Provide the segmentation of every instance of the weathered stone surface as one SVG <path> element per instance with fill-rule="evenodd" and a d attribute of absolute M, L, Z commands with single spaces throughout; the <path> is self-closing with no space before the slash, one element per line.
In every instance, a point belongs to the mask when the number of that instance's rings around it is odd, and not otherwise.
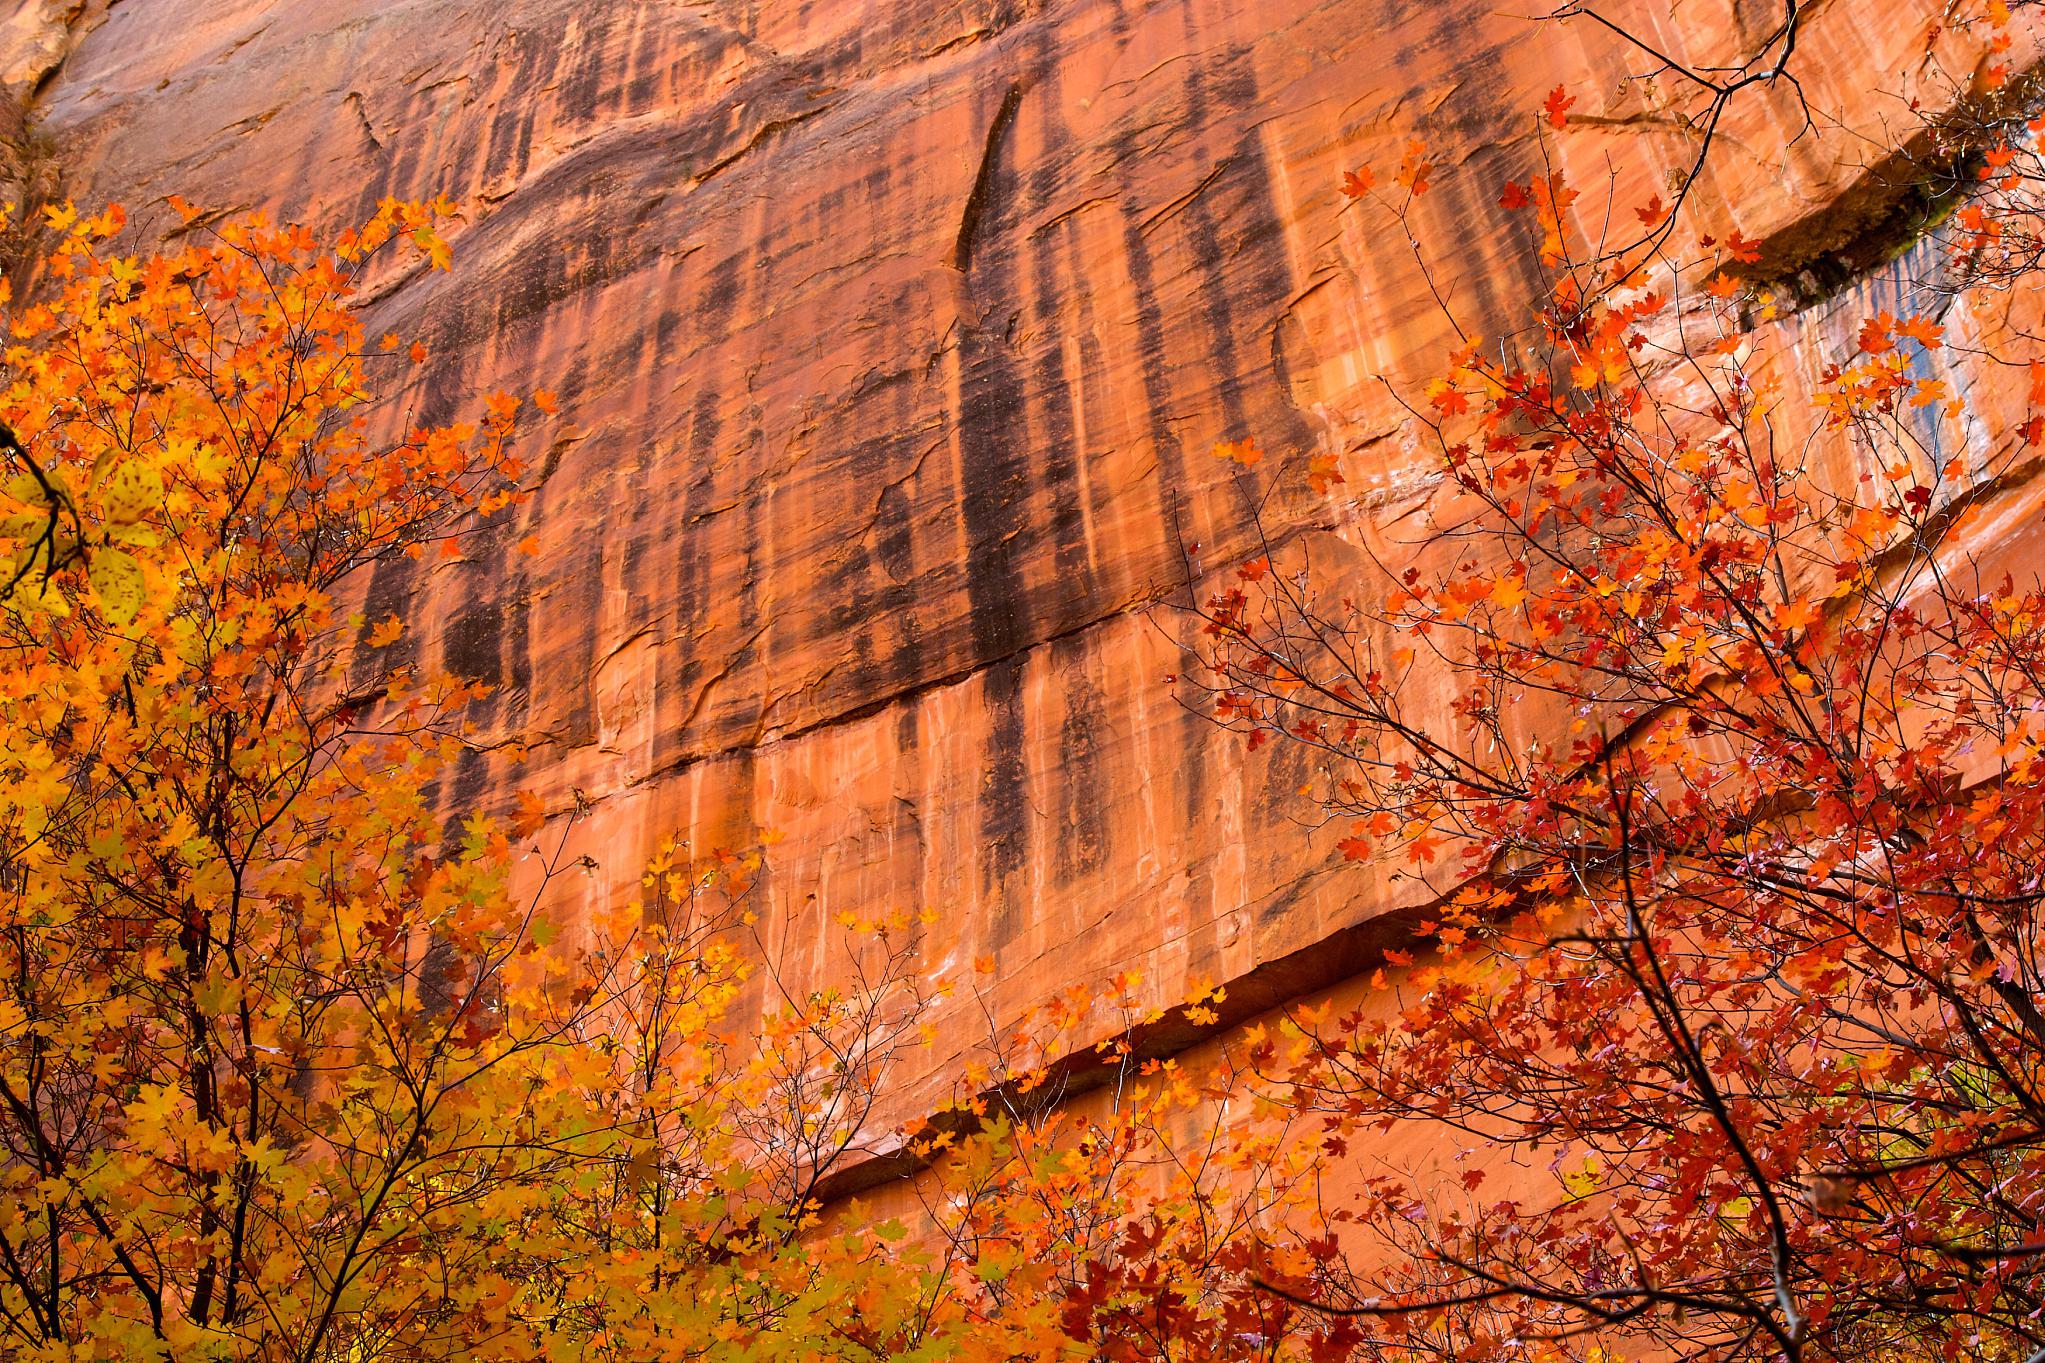
<path fill-rule="evenodd" d="M 838 911 L 931 906 L 934 970 L 994 954 L 1003 1007 L 1125 967 L 1146 970 L 1162 997 L 1289 958 L 1306 988 L 1319 945 L 1400 901 L 1400 883 L 1334 871 L 1326 847 L 1294 824 L 1298 767 L 1242 756 L 1174 700 L 1175 620 L 1151 610 L 1247 545 L 1239 492 L 1213 443 L 1253 435 L 1270 454 L 1246 491 L 1293 485 L 1311 453 L 1340 453 L 1350 496 L 1328 504 L 1282 489 L 1273 529 L 1395 548 L 1434 484 L 1380 378 L 1426 372 L 1450 334 L 1414 255 L 1383 218 L 1343 204 L 1340 171 L 1366 161 L 1387 173 L 1417 135 L 1444 165 L 1413 216 L 1436 284 L 1480 333 L 1520 318 L 1535 286 L 1527 241 L 1496 202 L 1499 183 L 1560 164 L 1597 204 L 1641 202 L 1695 151 L 1680 85 L 1623 79 L 1652 64 L 1591 25 L 1538 25 L 1487 7 L 1422 0 L 529 0 L 220 4 L 215 0 L 131 0 L 108 7 L 30 4 L 0 32 L 0 75 L 30 93 L 80 198 L 123 200 L 144 232 L 166 225 L 165 195 L 338 225 L 388 195 L 452 195 L 468 206 L 453 272 L 388 280 L 374 324 L 425 338 L 436 355 L 411 399 L 442 416 L 492 386 L 556 388 L 562 415 L 535 434 L 542 482 L 522 517 L 468 560 L 375 584 L 377 611 L 406 601 L 430 656 L 500 687 L 487 718 L 492 743 L 528 745 L 525 765 L 479 754 L 449 799 L 491 806 L 532 785 L 559 811 L 590 804 L 572 839 L 598 866 L 561 888 L 565 904 L 631 892 L 642 853 L 672 830 L 705 845 L 780 835 L 761 894 L 767 929 L 798 974 L 831 970 Z M 1787 242 L 1820 238 L 1829 205 L 1919 125 L 1909 99 L 1949 100 L 1982 59 L 1961 35 L 1927 40 L 1941 0 L 1837 0 L 1813 7 L 1798 46 L 1804 93 L 1828 118 L 1808 129 L 1786 86 L 1741 97 L 1697 201 L 1704 225 Z M 1627 9 L 1654 44 L 1695 63 L 1736 61 L 1768 35 L 1777 5 L 1635 3 Z M 1568 132 L 1545 131 L 1534 111 L 1557 83 L 1580 97 Z"/>

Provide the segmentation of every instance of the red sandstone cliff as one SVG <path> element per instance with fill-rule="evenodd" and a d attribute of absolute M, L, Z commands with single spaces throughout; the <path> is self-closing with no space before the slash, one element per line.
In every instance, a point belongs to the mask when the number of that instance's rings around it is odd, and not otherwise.
<path fill-rule="evenodd" d="M 530 750 L 525 766 L 479 755 L 451 799 L 489 804 L 531 785 L 559 812 L 588 802 L 575 841 L 598 862 L 569 898 L 628 893 L 645 850 L 670 830 L 730 844 L 777 832 L 765 917 L 796 969 L 827 969 L 837 911 L 930 906 L 945 962 L 995 955 L 1008 1002 L 1133 966 L 1170 999 L 1191 979 L 1264 979 L 1265 999 L 1334 979 L 1367 959 L 1353 931 L 1399 901 L 1399 883 L 1335 870 L 1328 848 L 1293 823 L 1297 767 L 1251 760 L 1178 704 L 1163 677 L 1183 666 L 1167 611 L 1190 566 L 1223 564 L 1247 543 L 1217 440 L 1252 436 L 1271 453 L 1255 477 L 1292 483 L 1312 453 L 1340 454 L 1346 497 L 1280 496 L 1278 531 L 1395 544 L 1434 485 L 1379 378 L 1427 371 L 1446 334 L 1411 254 L 1338 194 L 1340 172 L 1426 137 L 1444 164 L 1419 224 L 1467 316 L 1515 319 L 1532 291 L 1527 248 L 1495 197 L 1553 155 L 1576 179 L 1644 200 L 1695 148 L 1670 85 L 1625 78 L 1644 63 L 1590 25 L 1537 25 L 1479 5 L 1428 0 L 503 0 L 498 3 L 30 0 L 0 27 L 0 75 L 75 197 L 126 202 L 143 232 L 166 227 L 165 195 L 338 224 L 387 195 L 451 195 L 468 206 L 453 271 L 394 280 L 373 319 L 434 348 L 417 402 L 440 413 L 492 386 L 556 388 L 562 414 L 535 434 L 541 485 L 520 519 L 468 560 L 376 584 L 380 607 L 408 598 L 428 653 L 496 686 L 489 737 Z M 1818 126 L 1779 89 L 1735 104 L 1697 206 L 1701 224 L 1770 241 L 1776 268 L 1878 262 L 1888 185 L 1867 174 L 1919 128 L 1910 99 L 1946 100 L 1981 58 L 1955 38 L 1929 39 L 1938 0 L 1835 0 L 1812 10 L 1798 68 Z M 1775 21 L 1770 4 L 1618 4 L 1658 46 L 1700 63 L 1740 54 Z M 1542 133 L 1533 111 L 1558 82 L 1580 97 L 1567 133 Z M 1790 324 L 1815 365 L 1835 338 L 1822 308 Z"/>

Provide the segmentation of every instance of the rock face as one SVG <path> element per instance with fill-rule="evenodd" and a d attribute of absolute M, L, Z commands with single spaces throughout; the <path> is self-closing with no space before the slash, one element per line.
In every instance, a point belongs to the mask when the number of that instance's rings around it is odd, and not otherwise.
<path fill-rule="evenodd" d="M 1001 1009 L 1121 969 L 1144 970 L 1162 998 L 1287 962 L 1302 988 L 1357 964 L 1357 928 L 1400 902 L 1401 884 L 1337 869 L 1326 842 L 1296 824 L 1299 768 L 1242 754 L 1174 698 L 1185 585 L 1248 547 L 1242 500 L 1274 489 L 1272 533 L 1395 546 L 1433 484 L 1382 379 L 1429 372 L 1449 334 L 1432 288 L 1479 334 L 1521 318 L 1536 286 L 1523 223 L 1497 207 L 1498 185 L 1558 164 L 1597 202 L 1642 203 L 1694 154 L 1693 93 L 1606 30 L 1431 0 L 325 0 L 323 4 L 40 0 L 0 27 L 0 80 L 56 149 L 70 194 L 125 202 L 143 234 L 166 226 L 165 195 L 338 226 L 387 196 L 450 195 L 467 206 L 453 271 L 391 280 L 372 324 L 424 339 L 435 354 L 410 399 L 444 417 L 492 387 L 556 389 L 562 413 L 533 434 L 539 491 L 473 558 L 374 584 L 375 612 L 405 603 L 427 656 L 497 685 L 487 736 L 530 755 L 478 754 L 448 798 L 490 807 L 537 788 L 597 866 L 557 891 L 575 901 L 630 893 L 644 852 L 672 831 L 702 846 L 776 838 L 759 908 L 772 947 L 798 976 L 833 970 L 839 912 L 930 908 L 932 970 L 995 956 Z M 1811 7 L 1797 51 L 1812 127 L 1786 87 L 1757 88 L 1733 104 L 1697 202 L 1700 224 L 1814 254 L 1867 216 L 1842 215 L 1865 171 L 1921 127 L 1907 102 L 1952 100 L 1984 57 L 1966 34 L 1932 35 L 1944 0 L 1836 0 Z M 1653 45 L 1695 64 L 1737 63 L 1769 37 L 1778 4 L 1615 4 Z M 1370 162 L 1386 177 L 1414 137 L 1442 167 L 1414 216 L 1427 261 L 1338 191 L 1342 170 Z M 1305 460 L 1339 455 L 1347 497 L 1306 496 Z M 1248 436 L 1269 455 L 1238 483 L 1212 446 Z M 1540 100 L 1559 83 L 1579 98 L 1564 133 L 1540 122 Z"/>

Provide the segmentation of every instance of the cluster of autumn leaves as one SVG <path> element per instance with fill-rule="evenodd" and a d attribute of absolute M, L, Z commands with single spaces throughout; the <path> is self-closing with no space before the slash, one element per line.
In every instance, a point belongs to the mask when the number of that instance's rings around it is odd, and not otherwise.
<path fill-rule="evenodd" d="M 2040 902 L 2045 896 L 2045 597 L 2009 540 L 2034 534 L 2038 385 L 1966 393 L 1970 373 L 2035 369 L 2040 122 L 2004 110 L 1940 151 L 1976 169 L 1970 200 L 1931 241 L 1932 276 L 1903 281 L 1919 312 L 1874 311 L 1839 333 L 1820 311 L 1778 327 L 1753 244 L 1735 236 L 1699 261 L 1675 258 L 1648 211 L 1642 237 L 1600 250 L 1571 229 L 1559 177 L 1507 188 L 1500 207 L 1526 216 L 1527 253 L 1550 267 L 1549 298 L 1529 329 L 1461 347 L 1407 409 L 1441 479 L 1414 545 L 1374 545 L 1376 582 L 1328 581 L 1300 546 L 1253 560 L 1204 600 L 1204 683 L 1218 721 L 1306 755 L 1340 855 L 1408 883 L 1414 942 L 1386 951 L 1380 998 L 1330 1031 L 1285 1080 L 1360 1173 L 1363 1194 L 1332 1210 L 1375 1247 L 1290 1296 L 1370 1322 L 1369 1358 L 2034 1359 L 2045 1356 L 2045 1124 Z M 1416 1172 L 1358 1156 L 1357 1145 L 1418 1127 L 1452 1134 L 1456 1156 Z M 1400 225 L 1421 185 L 1385 202 L 1361 179 L 1349 188 Z"/>
<path fill-rule="evenodd" d="M 988 1023 L 951 1106 L 910 1131 L 881 1130 L 886 1096 L 984 980 L 931 981 L 910 919 L 850 920 L 832 987 L 788 987 L 748 931 L 759 856 L 664 844 L 631 899 L 565 928 L 547 912 L 574 815 L 529 797 L 501 818 L 447 806 L 479 686 L 407 662 L 402 617 L 364 618 L 368 578 L 496 532 L 520 500 L 519 400 L 495 396 L 472 423 L 405 430 L 389 402 L 424 352 L 362 332 L 362 282 L 404 255 L 444 266 L 446 204 L 392 204 L 332 243 L 257 220 L 187 229 L 160 255 L 122 255 L 120 216 L 51 212 L 57 243 L 36 297 L 13 306 L 1 401 L 0 537 L 14 545 L 0 634 L 0 1350 L 21 1359 L 1306 1359 L 2030 1359 L 2045 1345 L 2045 974 L 2037 916 L 2045 841 L 2045 596 L 1976 560 L 1981 509 L 2027 476 L 2040 416 L 1984 418 L 1956 396 L 1954 357 L 2034 365 L 2024 344 L 2039 126 L 1987 125 L 1980 187 L 1945 244 L 1976 281 L 1906 318 L 1877 312 L 1816 375 L 1755 335 L 1754 245 L 1734 236 L 1704 267 L 1674 259 L 1658 200 L 1633 246 L 1587 251 L 1559 174 L 1505 187 L 1550 286 L 1531 326 L 1484 347 L 1466 339 L 1408 410 L 1439 481 L 1426 542 L 1370 580 L 1324 580 L 1282 536 L 1202 599 L 1193 685 L 1217 722 L 1300 758 L 1334 827 L 1325 855 L 1397 878 L 1410 909 L 1355 1008 L 1268 1018 L 1175 1061 L 1143 1055 L 1152 1014 L 1127 976 Z M 1332 453 L 1273 459 L 1245 439 L 1219 449 L 1241 479 L 1296 476 L 1318 497 L 1344 481 Z M 1363 171 L 1344 190 L 1402 227 L 1439 168 L 1414 145 L 1384 199 Z M 1221 1023 L 1214 990 L 1179 1010 L 1194 1029 Z M 1542 122 L 1560 132 L 1575 100 L 1556 90 Z"/>

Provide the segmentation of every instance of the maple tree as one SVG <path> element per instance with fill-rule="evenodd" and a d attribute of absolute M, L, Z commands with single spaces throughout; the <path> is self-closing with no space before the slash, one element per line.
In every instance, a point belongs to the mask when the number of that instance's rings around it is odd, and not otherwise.
<path fill-rule="evenodd" d="M 1409 883 L 1411 943 L 1388 952 L 1373 1003 L 1259 1049 L 1263 1076 L 1320 1119 L 1326 1152 L 1360 1188 L 1315 1266 L 1268 1279 L 1275 1296 L 1355 1323 L 1357 1356 L 1374 1358 L 2045 1359 L 2045 923 L 2045 588 L 1992 559 L 1999 509 L 2035 461 L 2045 386 L 2032 385 L 2028 417 L 1980 411 L 1956 392 L 1947 358 L 2041 371 L 2023 290 L 2036 284 L 2041 124 L 2008 99 L 1961 121 L 1973 186 L 1936 241 L 1941 281 L 1908 316 L 1876 309 L 1823 371 L 1803 367 L 1753 241 L 1682 243 L 1659 201 L 1638 210 L 1643 236 L 1601 226 L 1558 172 L 1504 187 L 1549 285 L 1530 328 L 1457 347 L 1442 375 L 1407 397 L 1409 428 L 1440 471 L 1423 543 L 1376 553 L 1360 581 L 1318 568 L 1298 545 L 1273 545 L 1201 605 L 1205 698 L 1220 723 L 1312 758 L 1316 795 L 1339 828 L 1338 855 Z M 1440 1162 L 1402 1170 L 1368 1153 L 1381 1133 L 1417 1126 L 1449 1134 Z M 1404 224 L 1424 176 L 1388 200 L 1362 172 L 1344 190 Z M 1560 89 L 1543 102 L 1542 124 L 1565 127 L 1572 99 Z M 1316 491 L 1342 475 L 1317 460 Z"/>
<path fill-rule="evenodd" d="M 876 1013 L 889 991 L 797 998 L 770 1022 L 772 1046 L 740 1047 L 717 1028 L 746 967 L 721 936 L 748 863 L 664 852 L 645 873 L 649 892 L 571 953 L 536 907 L 561 853 L 536 846 L 546 811 L 529 800 L 512 823 L 437 811 L 436 782 L 462 751 L 471 684 L 391 660 L 403 624 L 346 611 L 380 564 L 435 552 L 517 498 L 516 399 L 493 396 L 481 421 L 378 437 L 377 370 L 407 361 L 395 337 L 368 346 L 353 303 L 365 274 L 402 248 L 444 265 L 443 205 L 392 204 L 328 249 L 302 230 L 246 221 L 146 260 L 112 250 L 122 217 L 52 210 L 47 299 L 16 307 L 3 395 L 13 576 L 0 618 L 0 820 L 9 853 L 0 887 L 0 1323 L 9 1356 L 45 1358 L 651 1357 L 802 1336 L 879 1284 L 914 1302 L 915 1274 L 871 1237 L 842 1249 L 796 1244 L 812 1179 L 842 1148 L 879 1073 Z M 871 1327 L 896 1344 L 942 1331 L 921 1317 Z M 538 886 L 511 887 L 518 856 L 539 858 Z M 811 1074 L 821 1049 L 844 1062 Z"/>

